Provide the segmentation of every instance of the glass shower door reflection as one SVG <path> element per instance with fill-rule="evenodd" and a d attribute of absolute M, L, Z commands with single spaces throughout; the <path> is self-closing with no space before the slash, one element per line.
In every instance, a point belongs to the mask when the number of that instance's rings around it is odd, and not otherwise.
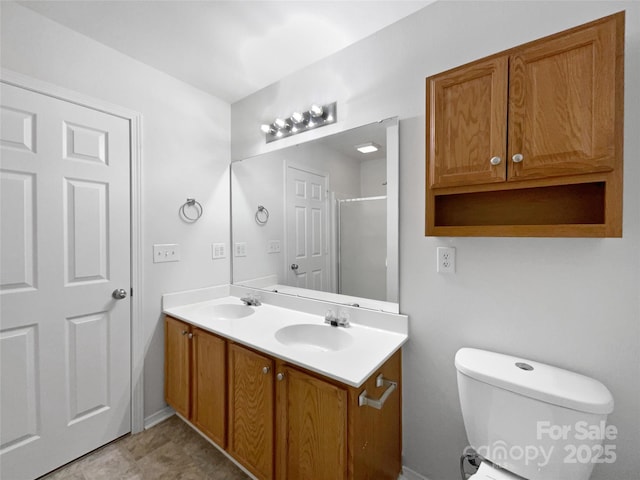
<path fill-rule="evenodd" d="M 379 300 L 386 300 L 387 293 L 386 278 L 387 249 L 386 230 L 386 196 L 342 200 L 338 201 L 339 229 L 338 235 L 339 247 L 339 275 L 338 282 L 339 293 Z"/>

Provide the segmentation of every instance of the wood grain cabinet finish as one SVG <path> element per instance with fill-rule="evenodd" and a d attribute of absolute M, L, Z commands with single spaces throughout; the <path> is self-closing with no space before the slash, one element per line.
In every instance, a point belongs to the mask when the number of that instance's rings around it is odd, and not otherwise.
<path fill-rule="evenodd" d="M 219 445 L 224 448 L 226 444 L 226 397 L 227 393 L 226 364 L 226 340 L 196 327 L 193 331 L 192 347 L 193 351 L 193 371 L 192 410 L 191 421 L 209 438 Z"/>
<path fill-rule="evenodd" d="M 431 187 L 440 187 L 483 183 L 502 182 L 506 180 L 506 134 L 508 71 L 508 57 L 502 56 L 484 61 L 434 77 L 429 82 L 430 104 L 432 108 L 431 124 L 434 126 L 429 130 L 430 178 Z M 492 158 L 498 159 L 496 166 L 490 162 Z"/>
<path fill-rule="evenodd" d="M 171 317 L 165 318 L 165 400 L 177 412 L 196 426 L 208 437 L 223 448 L 226 444 L 226 341 L 217 336 Z"/>
<path fill-rule="evenodd" d="M 347 389 L 307 374 L 295 368 L 284 365 L 279 367 L 277 381 L 278 462 L 277 479 L 347 480 L 347 453 L 347 426 L 348 394 Z"/>
<path fill-rule="evenodd" d="M 615 134 L 616 128 L 615 121 L 616 63 L 619 59 L 616 50 L 616 20 L 608 21 L 525 47 L 511 56 L 509 78 L 509 179 L 513 180 L 612 171 L 617 165 Z M 512 159 L 515 154 L 522 154 L 523 161 L 514 164 Z"/>
<path fill-rule="evenodd" d="M 236 344 L 230 344 L 228 358 L 229 398 L 229 419 L 228 452 L 260 479 L 274 479 L 274 408 L 273 363 L 272 359 Z"/>
<path fill-rule="evenodd" d="M 166 317 L 165 322 L 165 400 L 174 410 L 186 418 L 190 418 L 191 403 L 190 399 L 191 383 L 191 361 L 189 332 L 191 334 L 191 325 L 170 317 Z"/>
<path fill-rule="evenodd" d="M 532 42 L 452 70 L 427 78 L 427 192 L 426 235 L 475 236 L 622 236 L 622 188 L 624 11 L 573 29 Z"/>

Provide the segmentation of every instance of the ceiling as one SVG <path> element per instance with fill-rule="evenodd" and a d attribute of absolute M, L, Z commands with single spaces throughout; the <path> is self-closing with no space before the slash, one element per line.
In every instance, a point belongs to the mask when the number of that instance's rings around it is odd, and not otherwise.
<path fill-rule="evenodd" d="M 267 86 L 292 73 L 336 52 L 422 8 L 435 0 L 353 0 L 331 1 L 301 0 L 294 1 L 142 0 L 26 0 L 19 3 L 61 24 L 228 102 L 233 103 Z"/>

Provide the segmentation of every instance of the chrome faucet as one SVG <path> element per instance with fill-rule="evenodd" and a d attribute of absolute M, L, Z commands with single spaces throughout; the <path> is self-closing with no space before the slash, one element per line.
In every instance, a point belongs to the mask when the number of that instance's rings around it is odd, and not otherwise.
<path fill-rule="evenodd" d="M 324 322 L 332 326 L 337 327 L 342 327 L 346 328 L 350 326 L 349 313 L 344 311 L 340 310 L 337 317 L 332 310 L 328 310 L 325 315 L 325 318 Z"/>
<path fill-rule="evenodd" d="M 261 302 L 258 296 L 257 296 L 252 293 L 247 293 L 247 295 L 245 296 L 240 298 L 240 299 L 245 305 L 250 306 L 260 306 Z"/>

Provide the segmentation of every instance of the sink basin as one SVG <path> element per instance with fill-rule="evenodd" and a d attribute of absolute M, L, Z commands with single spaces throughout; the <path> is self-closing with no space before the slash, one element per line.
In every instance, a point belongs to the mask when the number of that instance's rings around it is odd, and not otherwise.
<path fill-rule="evenodd" d="M 209 305 L 198 310 L 198 313 L 207 317 L 212 317 L 215 319 L 222 319 L 226 320 L 243 318 L 253 314 L 254 310 L 251 306 L 234 304 L 220 304 L 216 305 Z"/>
<path fill-rule="evenodd" d="M 310 351 L 320 351 L 322 352 L 342 350 L 350 346 L 353 342 L 353 337 L 343 329 L 339 327 L 334 327 L 327 325 L 305 324 L 299 324 L 284 327 L 276 331 L 275 337 L 281 344 L 301 350 Z"/>

